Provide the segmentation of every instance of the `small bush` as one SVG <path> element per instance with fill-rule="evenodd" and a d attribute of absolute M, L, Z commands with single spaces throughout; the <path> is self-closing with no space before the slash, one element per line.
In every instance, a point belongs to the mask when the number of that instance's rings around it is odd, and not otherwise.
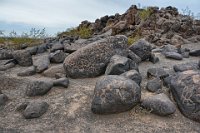
<path fill-rule="evenodd" d="M 61 33 L 57 36 L 71 35 L 72 36 L 79 36 L 80 38 L 87 39 L 91 37 L 92 35 L 92 30 L 90 28 L 86 27 L 81 27 L 77 28 L 73 28 L 67 29 L 67 31 Z"/>
<path fill-rule="evenodd" d="M 150 16 L 152 12 L 149 8 L 145 9 L 141 9 L 139 12 L 139 15 L 140 19 L 144 21 L 145 20 L 150 17 Z"/>
<path fill-rule="evenodd" d="M 131 45 L 136 42 L 143 37 L 140 37 L 142 36 L 137 35 L 133 37 L 128 37 L 128 45 Z"/>

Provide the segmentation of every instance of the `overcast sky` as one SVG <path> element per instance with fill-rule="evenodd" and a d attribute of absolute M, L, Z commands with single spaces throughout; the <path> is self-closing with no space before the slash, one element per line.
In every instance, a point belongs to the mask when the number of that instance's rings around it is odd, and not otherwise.
<path fill-rule="evenodd" d="M 170 5 L 178 7 L 180 11 L 188 6 L 192 11 L 196 14 L 200 12 L 200 0 L 0 0 L 0 30 L 4 30 L 9 31 L 14 30 L 18 32 L 25 31 L 29 30 L 31 27 L 40 28 L 46 28 L 48 33 L 53 34 L 59 31 L 63 31 L 67 28 L 77 26 L 81 21 L 86 20 L 93 21 L 97 18 L 107 15 L 112 15 L 116 13 L 123 13 L 133 4 L 138 5 L 139 2 L 141 6 L 154 6 L 165 7 Z"/>

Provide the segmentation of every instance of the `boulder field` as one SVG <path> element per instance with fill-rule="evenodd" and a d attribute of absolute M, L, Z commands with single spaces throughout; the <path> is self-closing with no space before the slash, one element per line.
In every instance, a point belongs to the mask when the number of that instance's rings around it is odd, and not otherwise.
<path fill-rule="evenodd" d="M 136 6 L 132 6 L 125 14 L 112 17 L 104 17 L 89 24 L 86 22 L 81 24 L 92 26 L 96 33 L 88 39 L 82 39 L 78 37 L 70 36 L 65 36 L 45 39 L 44 44 L 16 50 L 3 48 L 0 49 L 0 132 L 32 133 L 53 132 L 86 132 L 110 132 L 110 133 L 123 132 L 200 132 L 200 41 L 193 42 L 189 33 L 191 26 L 198 25 L 197 20 L 191 20 L 192 25 L 186 26 L 190 21 L 186 18 L 175 25 L 173 21 L 168 22 L 171 18 L 184 19 L 177 11 L 176 8 L 168 7 L 164 9 L 151 8 L 160 19 L 165 18 L 160 28 L 163 32 L 157 32 L 158 34 L 162 33 L 163 37 L 157 38 L 159 35 L 148 38 L 146 36 L 129 45 L 127 34 L 135 28 L 129 26 L 140 25 L 141 21 L 138 17 L 138 10 Z M 113 23 L 110 28 L 115 31 L 108 35 L 106 23 Z M 181 44 L 174 44 L 170 42 L 176 42 L 178 33 L 185 42 L 177 41 Z M 160 40 L 169 38 L 171 31 L 174 35 L 172 40 L 163 42 Z M 192 36 L 198 37 L 197 30 Z M 142 22 L 144 28 L 147 23 Z M 124 35 L 113 35 L 117 33 Z M 185 34 L 182 34 L 184 29 Z"/>

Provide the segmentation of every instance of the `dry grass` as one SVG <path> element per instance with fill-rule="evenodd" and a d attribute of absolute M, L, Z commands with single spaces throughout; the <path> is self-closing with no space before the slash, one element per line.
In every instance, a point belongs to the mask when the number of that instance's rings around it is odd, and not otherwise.
<path fill-rule="evenodd" d="M 18 49 L 22 46 L 20 45 L 26 44 L 28 46 L 32 46 L 41 45 L 39 44 L 43 43 L 43 39 L 32 38 L 16 37 L 0 37 L 0 44 L 4 47 L 11 49 Z"/>

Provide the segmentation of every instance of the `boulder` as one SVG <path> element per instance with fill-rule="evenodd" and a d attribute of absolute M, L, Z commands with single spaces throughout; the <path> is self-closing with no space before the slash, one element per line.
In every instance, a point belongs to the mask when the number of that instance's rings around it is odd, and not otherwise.
<path fill-rule="evenodd" d="M 149 68 L 147 71 L 147 76 L 148 78 L 153 77 L 157 77 L 162 79 L 169 76 L 169 74 L 162 68 Z"/>
<path fill-rule="evenodd" d="M 36 72 L 39 73 L 43 72 L 44 70 L 48 69 L 50 62 L 49 57 L 47 56 L 40 56 L 37 60 L 33 61 L 35 62 L 33 63 L 36 68 Z"/>
<path fill-rule="evenodd" d="M 128 52 L 128 58 L 129 58 L 135 62 L 139 64 L 141 62 L 141 58 L 135 54 L 135 53 L 130 50 Z"/>
<path fill-rule="evenodd" d="M 172 94 L 181 112 L 187 117 L 198 122 L 200 122 L 200 83 L 200 73 L 199 71 L 189 70 L 187 71 L 181 72 L 172 77 L 169 83 L 170 83 L 170 86 Z"/>
<path fill-rule="evenodd" d="M 158 78 L 154 78 L 156 79 L 153 79 L 149 81 L 148 82 L 146 88 L 148 91 L 152 92 L 156 92 L 162 88 L 161 80 Z"/>
<path fill-rule="evenodd" d="M 18 50 L 13 53 L 13 57 L 17 62 L 20 66 L 31 66 L 33 63 L 32 56 L 29 51 L 23 50 Z"/>
<path fill-rule="evenodd" d="M 57 43 L 53 44 L 53 45 L 50 51 L 53 52 L 57 51 L 58 50 L 64 50 L 64 45 L 60 43 Z"/>
<path fill-rule="evenodd" d="M 182 60 L 183 58 L 184 57 L 180 54 L 175 52 L 165 52 L 165 57 L 168 58 L 178 60 Z"/>
<path fill-rule="evenodd" d="M 40 101 L 36 101 L 32 102 L 28 103 L 28 104 L 23 112 L 23 116 L 27 119 L 37 118 L 41 116 L 45 113 L 47 112 L 49 106 L 46 102 Z"/>
<path fill-rule="evenodd" d="M 47 50 L 47 44 L 42 44 L 38 46 L 37 47 L 37 54 L 46 52 Z"/>
<path fill-rule="evenodd" d="M 50 58 L 50 62 L 55 63 L 62 63 L 65 59 L 67 55 L 68 54 L 66 54 L 62 51 L 60 50 L 55 51 L 54 53 L 50 53 L 49 58 Z"/>
<path fill-rule="evenodd" d="M 127 41 L 127 37 L 126 37 L 122 35 L 118 35 L 116 36 L 111 36 L 93 43 L 89 44 L 66 57 L 65 61 L 64 62 L 64 68 L 66 72 L 67 76 L 74 78 L 78 78 L 95 77 L 104 73 L 107 65 L 109 62 L 112 56 L 117 54 L 123 56 L 127 56 L 128 50 Z"/>
<path fill-rule="evenodd" d="M 1 106 L 5 105 L 8 100 L 8 98 L 5 94 L 1 94 L 0 92 L 0 106 Z"/>
<path fill-rule="evenodd" d="M 13 57 L 12 51 L 10 50 L 1 49 L 0 52 L 0 60 L 3 60 L 12 59 Z"/>
<path fill-rule="evenodd" d="M 175 46 L 169 44 L 167 45 L 166 45 L 161 48 L 162 51 L 162 54 L 166 55 L 164 54 L 167 52 L 176 52 L 177 54 L 178 50 Z"/>
<path fill-rule="evenodd" d="M 135 81 L 139 86 L 142 80 L 142 77 L 140 73 L 138 71 L 134 70 L 130 70 L 126 72 L 121 74 L 120 76 L 122 76 L 126 78 L 130 79 L 134 81 Z"/>
<path fill-rule="evenodd" d="M 187 63 L 174 65 L 173 67 L 175 72 L 181 72 L 189 70 L 199 70 L 200 68 L 198 64 L 199 63 L 189 62 Z"/>
<path fill-rule="evenodd" d="M 36 55 L 38 50 L 38 46 L 32 46 L 34 47 L 29 47 L 25 49 L 30 52 L 31 55 Z"/>
<path fill-rule="evenodd" d="M 166 94 L 162 93 L 160 94 L 158 94 L 147 98 L 142 101 L 141 105 L 145 108 L 153 113 L 161 116 L 165 116 L 175 113 L 176 109 L 176 107 L 174 103 L 170 100 Z"/>
<path fill-rule="evenodd" d="M 121 74 L 125 72 L 133 69 L 138 71 L 138 65 L 132 60 L 126 57 L 123 57 L 119 55 L 114 55 L 110 60 L 110 62 L 107 67 L 105 73 L 107 75 L 117 75 Z"/>
<path fill-rule="evenodd" d="M 97 81 L 94 92 L 94 97 L 93 97 L 91 109 L 93 113 L 100 114 L 107 114 L 118 113 L 126 111 L 131 109 L 135 106 L 140 102 L 141 94 L 141 90 L 139 86 L 133 81 L 124 77 L 115 75 L 108 75 L 110 76 L 105 76 L 99 80 Z"/>
<path fill-rule="evenodd" d="M 55 86 L 59 86 L 67 88 L 69 84 L 69 79 L 65 77 L 64 78 L 60 78 L 53 81 L 53 85 Z"/>
<path fill-rule="evenodd" d="M 48 81 L 41 81 L 37 80 L 39 81 L 32 81 L 29 83 L 28 84 L 26 90 L 26 95 L 31 97 L 34 96 L 41 96 L 45 94 L 53 87 L 53 83 Z"/>
<path fill-rule="evenodd" d="M 142 61 L 149 59 L 151 55 L 151 51 L 152 49 L 150 43 L 144 40 L 145 39 L 140 39 L 140 40 L 136 42 L 129 47 L 130 50 L 132 51 L 141 58 Z"/>
<path fill-rule="evenodd" d="M 196 50 L 194 50 L 190 51 L 189 55 L 194 56 L 200 56 L 200 49 Z"/>
<path fill-rule="evenodd" d="M 26 68 L 20 72 L 16 74 L 19 76 L 30 76 L 36 74 L 36 67 L 35 66 L 31 66 L 31 67 Z"/>
<path fill-rule="evenodd" d="M 11 68 L 15 67 L 16 64 L 13 62 L 9 62 L 11 63 L 1 65 L 0 67 L 0 71 L 4 71 Z"/>
<path fill-rule="evenodd" d="M 52 66 L 48 69 L 43 72 L 42 75 L 46 77 L 55 78 L 55 76 L 57 73 L 61 73 L 62 75 L 66 75 L 65 71 L 63 67 L 63 64 L 59 64 L 59 65 Z"/>

